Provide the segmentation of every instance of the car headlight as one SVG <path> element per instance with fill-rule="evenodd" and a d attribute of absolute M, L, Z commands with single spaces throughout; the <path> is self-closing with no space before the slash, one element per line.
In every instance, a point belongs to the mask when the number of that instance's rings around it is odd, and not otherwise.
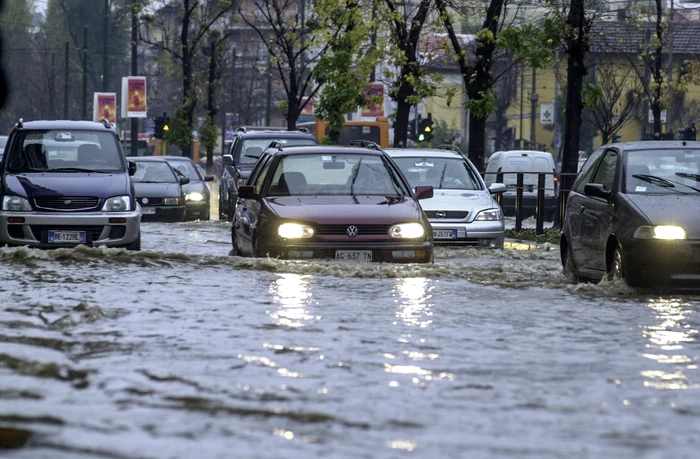
<path fill-rule="evenodd" d="M 390 236 L 394 238 L 411 239 L 419 238 L 424 236 L 425 231 L 422 225 L 418 223 L 406 223 L 402 224 L 398 224 L 391 227 L 389 231 Z"/>
<path fill-rule="evenodd" d="M 106 199 L 102 209 L 103 212 L 122 212 L 131 210 L 131 200 L 129 196 L 118 196 Z"/>
<path fill-rule="evenodd" d="M 31 211 L 33 210 L 27 198 L 16 196 L 3 196 L 2 207 L 2 211 Z"/>
<path fill-rule="evenodd" d="M 293 223 L 284 223 L 279 226 L 278 231 L 278 235 L 283 238 L 288 239 L 311 238 L 314 234 L 314 229 L 310 226 L 301 224 Z"/>
<path fill-rule="evenodd" d="M 165 205 L 179 205 L 180 203 L 180 198 L 164 198 L 163 203 Z"/>
<path fill-rule="evenodd" d="M 484 210 L 478 213 L 476 217 L 475 216 L 475 221 L 497 221 L 503 219 L 502 211 L 499 209 L 487 209 L 489 210 Z"/>
<path fill-rule="evenodd" d="M 204 201 L 204 199 L 205 199 L 203 194 L 198 192 L 191 192 L 193 193 L 189 193 L 185 196 L 187 201 L 198 202 Z"/>
<path fill-rule="evenodd" d="M 685 230 L 681 226 L 667 225 L 654 226 L 644 225 L 637 228 L 633 236 L 635 239 L 651 239 L 674 240 L 686 239 L 687 237 Z"/>

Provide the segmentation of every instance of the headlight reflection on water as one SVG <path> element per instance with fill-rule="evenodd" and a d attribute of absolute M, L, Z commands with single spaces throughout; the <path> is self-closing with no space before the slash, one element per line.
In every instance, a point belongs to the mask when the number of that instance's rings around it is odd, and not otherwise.
<path fill-rule="evenodd" d="M 679 390 L 700 388 L 700 383 L 692 381 L 686 371 L 691 370 L 697 370 L 697 366 L 692 359 L 683 353 L 684 347 L 689 343 L 696 342 L 698 330 L 691 328 L 687 320 L 694 312 L 687 304 L 675 300 L 657 299 L 649 302 L 648 306 L 655 312 L 658 323 L 644 328 L 643 334 L 649 341 L 648 348 L 660 351 L 656 353 L 650 352 L 642 354 L 642 356 L 657 363 L 654 369 L 640 372 L 647 379 L 644 386 L 670 390 Z M 672 365 L 668 370 L 660 365 Z"/>
<path fill-rule="evenodd" d="M 308 324 L 312 321 L 321 319 L 309 313 L 306 307 L 311 300 L 310 285 L 310 276 L 306 275 L 292 274 L 280 274 L 278 279 L 272 282 L 269 290 L 278 306 L 276 310 L 268 311 L 268 315 L 280 325 L 291 327 L 301 327 Z"/>

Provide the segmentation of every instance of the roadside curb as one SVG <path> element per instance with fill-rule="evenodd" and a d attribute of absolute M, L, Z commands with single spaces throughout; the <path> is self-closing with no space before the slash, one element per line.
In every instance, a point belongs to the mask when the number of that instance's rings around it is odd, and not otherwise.
<path fill-rule="evenodd" d="M 549 243 L 541 243 L 534 241 L 527 240 L 506 238 L 504 242 L 504 249 L 519 250 L 537 250 L 552 251 L 560 249 L 556 245 Z"/>

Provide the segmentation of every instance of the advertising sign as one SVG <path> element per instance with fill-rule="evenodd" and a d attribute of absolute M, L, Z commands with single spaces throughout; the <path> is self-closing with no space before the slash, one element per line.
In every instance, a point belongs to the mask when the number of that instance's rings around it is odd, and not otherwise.
<path fill-rule="evenodd" d="M 300 115 L 313 115 L 314 113 L 314 103 L 313 99 L 309 99 L 308 97 L 302 97 L 300 103 L 300 105 L 304 107 L 301 111 Z M 305 101 L 306 105 L 304 106 Z"/>
<path fill-rule="evenodd" d="M 124 77 L 122 80 L 122 116 L 130 118 L 147 118 L 147 86 L 145 77 Z"/>
<path fill-rule="evenodd" d="M 111 124 L 115 125 L 117 121 L 117 93 L 109 93 L 95 92 L 93 99 L 93 121 L 100 122 L 106 118 Z"/>
<path fill-rule="evenodd" d="M 667 122 L 667 112 L 666 110 L 662 110 L 660 114 L 661 122 L 662 124 Z M 654 117 L 653 112 L 650 108 L 648 111 L 648 119 L 650 124 L 654 124 Z"/>
<path fill-rule="evenodd" d="M 383 84 L 372 84 L 365 86 L 364 91 L 365 97 L 365 101 L 372 97 L 376 97 L 380 98 L 378 102 L 362 108 L 362 117 L 373 117 L 384 116 L 384 105 L 383 107 L 384 88 Z"/>

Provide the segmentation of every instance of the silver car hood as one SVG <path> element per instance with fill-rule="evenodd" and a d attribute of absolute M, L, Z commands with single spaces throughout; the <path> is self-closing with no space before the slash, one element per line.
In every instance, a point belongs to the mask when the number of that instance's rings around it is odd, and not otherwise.
<path fill-rule="evenodd" d="M 470 215 L 476 215 L 473 213 L 484 209 L 497 208 L 497 204 L 490 194 L 487 190 L 452 190 L 436 189 L 434 192 L 434 197 L 429 199 L 424 199 L 420 201 L 421 207 L 426 211 L 439 211 L 456 210 L 469 211 Z"/>

